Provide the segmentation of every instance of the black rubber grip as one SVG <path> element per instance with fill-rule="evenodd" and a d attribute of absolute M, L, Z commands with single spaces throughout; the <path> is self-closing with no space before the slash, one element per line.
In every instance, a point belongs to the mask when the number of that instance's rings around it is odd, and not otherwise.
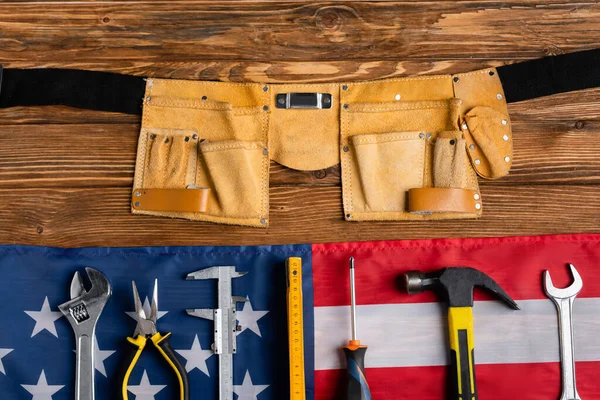
<path fill-rule="evenodd" d="M 364 360 L 367 348 L 365 347 L 360 347 L 354 350 L 347 347 L 343 348 L 346 357 L 347 365 L 347 400 L 371 400 L 371 396 L 364 369 Z"/>
<path fill-rule="evenodd" d="M 471 383 L 471 366 L 469 362 L 469 355 L 468 334 L 467 330 L 458 330 L 458 338 L 459 352 L 462 365 L 458 366 L 457 359 L 457 354 L 455 350 L 450 350 L 450 366 L 453 377 L 451 385 L 451 400 L 478 400 L 475 372 L 474 353 L 474 349 L 471 354 L 473 362 L 472 368 L 473 380 Z M 459 382 L 462 389 L 462 394 L 459 388 Z"/>
<path fill-rule="evenodd" d="M 116 378 L 115 384 L 113 384 L 114 390 L 114 398 L 126 400 L 128 398 L 123 395 L 123 389 L 127 387 L 129 378 L 127 375 L 127 371 L 135 366 L 134 360 L 139 350 L 139 347 L 127 340 L 122 353 L 122 359 L 119 365 L 119 369 L 117 373 Z"/>
<path fill-rule="evenodd" d="M 184 366 L 171 346 L 169 339 L 170 334 L 166 334 L 156 345 L 163 351 L 162 355 L 169 361 L 171 366 L 176 374 L 177 380 L 176 386 L 180 386 L 180 397 L 177 399 L 185 400 L 189 400 L 189 380 L 187 372 Z M 179 383 L 179 377 L 182 380 Z"/>

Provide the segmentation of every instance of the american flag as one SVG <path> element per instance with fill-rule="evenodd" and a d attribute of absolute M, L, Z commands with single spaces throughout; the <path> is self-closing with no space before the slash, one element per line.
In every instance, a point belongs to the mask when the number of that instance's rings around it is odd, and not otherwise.
<path fill-rule="evenodd" d="M 233 280 L 233 295 L 247 297 L 247 302 L 238 305 L 237 318 L 242 328 L 237 337 L 237 352 L 234 356 L 234 397 L 239 400 L 281 400 L 289 397 L 285 259 L 289 257 L 302 257 L 304 276 L 304 315 L 308 400 L 313 399 L 313 315 L 312 313 L 311 246 L 108 248 L 64 249 L 21 246 L 1 246 L 0 254 L 0 399 L 69 400 L 74 398 L 75 362 L 75 339 L 71 326 L 58 310 L 58 305 L 69 299 L 69 288 L 74 272 L 88 266 L 102 271 L 111 281 L 113 294 L 98 322 L 96 334 L 96 399 L 115 400 L 116 375 L 126 346 L 125 338 L 132 335 L 136 326 L 131 281 L 135 280 L 144 306 L 149 309 L 154 281 L 158 279 L 159 309 L 157 327 L 163 333 L 172 332 L 171 343 L 190 375 L 190 399 L 218 399 L 218 359 L 211 350 L 213 326 L 211 321 L 190 317 L 184 311 L 188 308 L 215 308 L 217 304 L 216 282 L 212 280 L 200 281 L 184 281 L 187 273 L 209 266 L 236 266 L 238 271 L 248 271 L 247 275 Z M 129 398 L 140 400 L 177 399 L 177 385 L 173 383 L 173 373 L 150 346 L 137 364 L 129 380 Z"/>
<path fill-rule="evenodd" d="M 315 383 L 317 400 L 342 399 L 345 361 L 339 348 L 347 343 L 350 336 L 348 257 L 353 255 L 356 260 L 358 338 L 369 347 L 366 354 L 366 373 L 373 399 L 395 399 L 444 400 L 448 361 L 447 316 L 445 306 L 430 292 L 408 296 L 398 279 L 408 270 L 432 271 L 447 266 L 470 266 L 478 269 L 495 279 L 521 307 L 521 311 L 514 311 L 498 301 L 476 289 L 474 310 L 476 375 L 479 398 L 483 400 L 559 400 L 561 392 L 557 312 L 553 303 L 543 292 L 542 271 L 548 269 L 556 287 L 568 287 L 572 279 L 566 263 L 573 263 L 583 278 L 583 288 L 574 303 L 574 312 L 577 386 L 581 399 L 600 399 L 600 381 L 597 374 L 600 369 L 600 235 L 562 235 L 556 236 L 492 238 L 486 239 L 453 239 L 313 245 L 313 256 L 315 315 Z"/>
<path fill-rule="evenodd" d="M 238 307 L 238 317 L 243 328 L 238 337 L 238 354 L 234 356 L 234 397 L 238 400 L 289 399 L 285 291 L 285 259 L 292 256 L 302 257 L 304 274 L 304 309 L 307 400 L 344 399 L 345 362 L 340 348 L 350 339 L 348 257 L 355 256 L 360 340 L 369 346 L 366 358 L 366 372 L 374 399 L 444 400 L 447 358 L 446 309 L 431 292 L 408 296 L 400 283 L 403 272 L 413 269 L 428 271 L 447 266 L 472 266 L 490 275 L 520 304 L 522 311 L 514 311 L 478 290 L 475 296 L 475 356 L 479 396 L 485 400 L 543 400 L 560 398 L 560 377 L 557 315 L 553 303 L 543 294 L 542 271 L 549 268 L 556 287 L 569 286 L 571 278 L 565 263 L 574 263 L 583 278 L 583 289 L 574 303 L 578 393 L 585 399 L 600 399 L 600 381 L 596 378 L 600 359 L 600 235 L 561 235 L 557 236 L 370 242 L 295 246 L 115 248 L 63 249 L 17 246 L 0 246 L 0 299 L 2 306 L 0 337 L 0 399 L 60 400 L 73 398 L 74 372 L 74 337 L 70 326 L 56 307 L 68 299 L 68 288 L 74 271 L 88 265 L 102 271 L 110 278 L 114 292 L 99 322 L 97 334 L 96 385 L 98 399 L 110 399 L 125 337 L 133 333 L 131 279 L 136 281 L 142 299 L 148 307 L 154 279 L 159 278 L 159 330 L 174 332 L 171 341 L 189 371 L 192 399 L 217 399 L 217 360 L 210 350 L 212 342 L 212 322 L 186 316 L 184 309 L 216 307 L 216 284 L 211 281 L 183 281 L 186 273 L 214 265 L 233 265 L 249 274 L 233 280 L 233 294 L 249 298 L 247 303 Z M 170 379 L 171 373 L 151 351 L 140 360 L 130 380 L 130 399 L 175 399 L 176 388 Z"/>

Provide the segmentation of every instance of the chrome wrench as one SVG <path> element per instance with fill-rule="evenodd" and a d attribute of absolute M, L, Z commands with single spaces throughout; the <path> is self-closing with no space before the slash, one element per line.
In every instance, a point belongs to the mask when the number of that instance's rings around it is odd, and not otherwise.
<path fill-rule="evenodd" d="M 58 307 L 72 325 L 76 338 L 76 367 L 75 400 L 94 400 L 95 395 L 94 388 L 94 374 L 95 370 L 94 357 L 94 337 L 96 325 L 105 305 L 110 297 L 112 292 L 110 284 L 106 276 L 97 270 L 87 267 L 85 269 L 92 287 L 86 291 L 78 271 L 76 272 L 71 282 L 70 293 L 71 299 Z"/>
<path fill-rule="evenodd" d="M 581 277 L 575 268 L 572 264 L 568 264 L 574 279 L 574 282 L 569 287 L 562 289 L 554 287 L 548 270 L 544 271 L 544 289 L 546 294 L 554 303 L 558 311 L 559 320 L 560 342 L 561 374 L 562 378 L 562 394 L 560 400 L 581 400 L 576 388 L 575 359 L 572 310 L 574 301 L 583 286 Z"/>

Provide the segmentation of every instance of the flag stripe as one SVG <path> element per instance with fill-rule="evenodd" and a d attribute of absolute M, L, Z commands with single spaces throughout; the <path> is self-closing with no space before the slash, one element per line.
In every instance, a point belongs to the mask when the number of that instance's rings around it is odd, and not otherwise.
<path fill-rule="evenodd" d="M 365 367 L 405 367 L 447 365 L 447 317 L 445 307 L 438 303 L 394 304 L 361 306 L 357 307 L 358 337 L 362 343 L 370 346 L 367 352 Z M 521 311 L 514 311 L 497 301 L 478 301 L 474 307 L 475 335 L 475 361 L 480 364 L 559 362 L 559 337 L 557 312 L 553 303 L 548 299 L 520 301 Z M 340 347 L 347 344 L 350 333 L 350 316 L 349 307 L 319 307 L 315 309 L 315 366 L 317 370 L 345 368 L 345 362 Z M 574 306 L 574 315 L 576 350 L 576 360 L 581 361 L 600 361 L 600 341 L 596 340 L 600 327 L 600 298 L 576 299 Z"/>
<path fill-rule="evenodd" d="M 541 278 L 543 270 L 550 269 L 554 284 L 558 287 L 567 287 L 571 281 L 570 273 L 564 264 L 571 262 L 576 266 L 584 280 L 584 287 L 578 297 L 600 297 L 600 235 L 560 235 L 554 236 L 465 239 L 445 239 L 410 241 L 348 243 L 313 245 L 314 281 L 315 306 L 340 306 L 349 304 L 348 256 L 356 257 L 356 294 L 358 304 L 413 303 L 434 302 L 439 300 L 433 292 L 426 292 L 416 296 L 405 295 L 401 275 L 408 270 L 430 271 L 449 266 L 468 266 L 476 268 L 492 277 L 514 300 L 533 299 L 545 299 Z M 475 300 L 490 300 L 490 296 L 479 290 L 475 293 Z"/>
<path fill-rule="evenodd" d="M 476 365 L 477 387 L 480 399 L 542 400 L 559 399 L 561 391 L 560 370 L 558 363 L 537 363 L 533 364 L 498 364 Z M 370 386 L 373 399 L 400 400 L 404 399 L 439 400 L 447 398 L 444 394 L 444 387 L 447 377 L 447 369 L 442 366 L 426 367 L 380 368 L 366 368 L 366 375 Z M 315 372 L 315 382 L 318 389 L 315 400 L 345 399 L 344 393 L 346 372 L 342 370 L 325 370 Z M 600 362 L 578 362 L 576 366 L 578 391 L 582 399 L 600 399 L 600 387 L 596 378 Z"/>

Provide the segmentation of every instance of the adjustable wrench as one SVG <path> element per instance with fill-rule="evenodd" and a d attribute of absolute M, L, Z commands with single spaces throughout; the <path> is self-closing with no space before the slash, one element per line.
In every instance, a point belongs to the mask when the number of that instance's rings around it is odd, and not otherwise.
<path fill-rule="evenodd" d="M 548 270 L 544 271 L 544 289 L 546 294 L 555 304 L 558 311 L 559 319 L 560 343 L 561 373 L 562 379 L 562 394 L 560 400 L 581 400 L 576 388 L 575 359 L 572 311 L 575 298 L 582 288 L 583 284 L 580 275 L 572 264 L 568 264 L 574 279 L 573 284 L 567 288 L 561 289 L 554 287 Z"/>
<path fill-rule="evenodd" d="M 76 338 L 76 377 L 75 400 L 94 400 L 94 374 L 95 370 L 94 357 L 94 337 L 96 325 L 104 307 L 110 297 L 112 292 L 110 284 L 106 276 L 97 270 L 87 267 L 86 271 L 91 285 L 89 291 L 85 289 L 80 274 L 76 272 L 71 282 L 70 293 L 71 299 L 58 307 L 72 325 Z"/>

